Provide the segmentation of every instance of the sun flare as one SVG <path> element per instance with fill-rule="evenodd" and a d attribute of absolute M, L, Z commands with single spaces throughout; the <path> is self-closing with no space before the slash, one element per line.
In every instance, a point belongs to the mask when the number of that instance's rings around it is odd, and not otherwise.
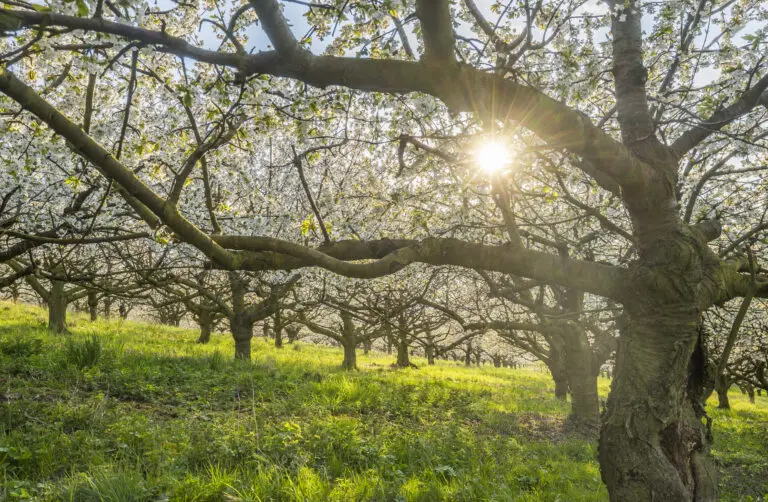
<path fill-rule="evenodd" d="M 508 167 L 512 160 L 512 156 L 510 150 L 502 143 L 495 141 L 489 141 L 479 146 L 474 153 L 475 161 L 482 170 L 489 174 L 495 174 L 499 173 Z"/>

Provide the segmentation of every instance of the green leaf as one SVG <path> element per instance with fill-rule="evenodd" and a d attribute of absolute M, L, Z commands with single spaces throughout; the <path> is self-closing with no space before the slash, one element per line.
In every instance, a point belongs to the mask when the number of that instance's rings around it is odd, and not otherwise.
<path fill-rule="evenodd" d="M 85 0 L 76 0 L 77 6 L 77 15 L 80 17 L 87 17 L 89 13 L 89 7 Z"/>

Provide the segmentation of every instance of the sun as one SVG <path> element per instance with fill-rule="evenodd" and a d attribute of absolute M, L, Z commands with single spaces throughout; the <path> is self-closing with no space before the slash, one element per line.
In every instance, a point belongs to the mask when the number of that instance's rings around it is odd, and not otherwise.
<path fill-rule="evenodd" d="M 492 140 L 482 144 L 475 150 L 474 155 L 475 160 L 478 166 L 487 173 L 492 175 L 500 173 L 509 166 L 512 160 L 512 156 L 510 151 L 504 144 L 497 141 Z"/>

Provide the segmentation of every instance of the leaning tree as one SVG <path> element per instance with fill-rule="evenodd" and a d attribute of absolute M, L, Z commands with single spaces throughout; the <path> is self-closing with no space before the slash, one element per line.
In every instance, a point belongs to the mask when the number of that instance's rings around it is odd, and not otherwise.
<path fill-rule="evenodd" d="M 22 120 L 56 132 L 32 139 L 52 150 L 77 152 L 151 226 L 199 249 L 213 265 L 230 271 L 322 267 L 342 275 L 370 278 L 394 273 L 415 262 L 502 272 L 612 299 L 624 307 L 614 380 L 601 429 L 599 453 L 602 475 L 613 500 L 713 500 L 718 482 L 702 405 L 703 358 L 699 328 L 702 312 L 712 305 L 743 295 L 766 296 L 768 277 L 748 273 L 748 261 L 734 253 L 767 230 L 758 210 L 724 231 L 716 213 L 700 214 L 691 194 L 709 185 L 705 164 L 732 166 L 716 170 L 736 187 L 755 181 L 748 171 L 766 158 L 762 105 L 768 103 L 763 2 L 609 0 L 604 7 L 577 0 L 524 2 L 502 6 L 496 23 L 474 1 L 336 2 L 307 6 L 310 35 L 297 39 L 276 0 L 249 0 L 226 15 L 184 4 L 163 13 L 106 2 L 56 4 L 56 13 L 10 1 L 0 13 L 1 29 L 14 34 L 4 40 L 0 90 L 9 97 L 4 106 L 16 112 L 18 104 L 30 112 Z M 345 165 L 363 170 L 390 165 L 369 155 L 350 155 L 366 136 L 371 149 L 402 126 L 405 148 L 428 150 L 447 133 L 479 131 L 481 126 L 491 135 L 526 142 L 515 162 L 533 162 L 539 154 L 563 160 L 563 173 L 620 201 L 631 225 L 632 250 L 623 262 L 605 263 L 538 250 L 511 236 L 505 243 L 474 240 L 470 234 L 390 233 L 380 240 L 382 227 L 355 228 L 332 237 L 317 203 L 309 204 L 314 189 L 301 172 L 318 155 L 348 148 Z M 232 144 L 232 177 L 242 174 L 241 152 L 259 150 L 260 160 L 272 156 L 258 136 L 289 115 L 297 143 L 315 145 L 297 149 L 274 149 L 301 179 L 284 190 L 305 193 L 322 245 L 314 247 L 261 225 L 217 225 L 227 193 L 217 193 L 211 179 L 224 174 L 221 145 Z M 351 101 L 369 109 L 368 125 L 335 130 L 346 144 L 328 143 L 322 125 L 332 113 L 349 114 Z M 120 135 L 120 109 L 137 108 L 130 123 L 132 154 L 119 157 L 112 146 Z M 242 40 L 255 15 L 274 48 L 251 53 Z M 219 48 L 201 48 L 193 31 L 203 17 L 222 31 Z M 80 110 L 98 108 L 100 128 L 81 128 Z M 260 106 L 265 95 L 288 100 L 276 109 Z M 419 111 L 444 107 L 451 111 L 427 121 Z M 46 82 L 65 74 L 65 83 L 46 93 Z M 327 44 L 324 55 L 315 55 L 312 36 Z M 16 133 L 3 115 L 3 133 L 18 142 Z M 436 151 L 427 169 L 436 173 L 439 156 Z M 358 182 L 376 187 L 375 175 Z M 116 104 L 121 89 L 126 106 Z"/>

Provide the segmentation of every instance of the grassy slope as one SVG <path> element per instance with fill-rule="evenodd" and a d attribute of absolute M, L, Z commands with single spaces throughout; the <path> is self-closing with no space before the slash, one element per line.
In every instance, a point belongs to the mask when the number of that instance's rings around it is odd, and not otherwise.
<path fill-rule="evenodd" d="M 568 407 L 553 398 L 551 381 L 545 373 L 491 368 L 469 369 L 446 363 L 399 371 L 390 370 L 391 355 L 358 356 L 362 371 L 350 375 L 336 370 L 341 358 L 340 350 L 304 345 L 279 351 L 260 340 L 255 340 L 253 365 L 231 362 L 231 338 L 217 335 L 209 346 L 194 345 L 194 331 L 130 323 L 91 323 L 75 315 L 71 335 L 57 338 L 44 332 L 44 311 L 0 302 L 0 463 L 2 470 L 0 497 L 66 500 L 411 500 L 596 501 L 608 498 L 599 478 L 593 443 L 561 433 Z M 768 398 L 762 396 L 754 406 L 734 392 L 731 412 L 713 411 L 717 455 L 723 466 L 723 489 L 726 500 L 757 500 L 768 492 Z M 602 393 L 607 392 L 608 381 L 600 381 Z"/>

